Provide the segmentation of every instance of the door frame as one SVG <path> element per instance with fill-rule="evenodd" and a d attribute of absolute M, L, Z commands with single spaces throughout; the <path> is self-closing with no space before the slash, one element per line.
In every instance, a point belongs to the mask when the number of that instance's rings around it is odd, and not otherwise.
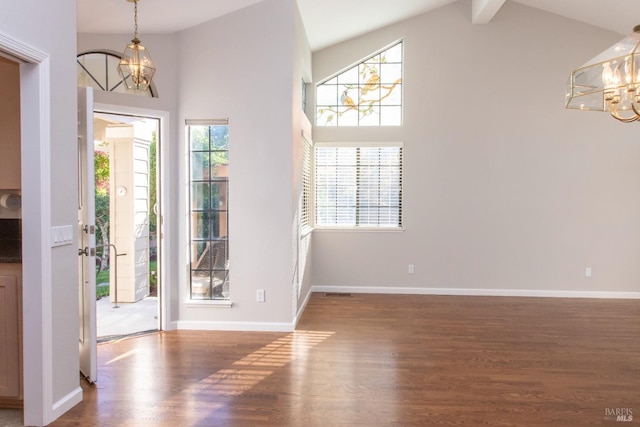
<path fill-rule="evenodd" d="M 60 400 L 54 402 L 53 389 L 53 331 L 51 321 L 53 310 L 52 257 L 50 229 L 51 225 L 51 123 L 51 60 L 48 54 L 0 32 L 0 53 L 20 63 L 20 81 L 21 179 L 23 235 L 22 263 L 23 275 L 22 291 L 23 311 L 30 314 L 23 317 L 23 337 L 30 337 L 23 340 L 23 412 L 25 425 L 45 425 L 56 419 L 82 400 L 82 390 L 80 386 Z"/>
<path fill-rule="evenodd" d="M 94 98 L 94 113 L 104 113 L 118 115 L 125 115 L 157 119 L 159 123 L 159 133 L 157 147 L 157 165 L 160 179 L 156 182 L 159 187 L 158 194 L 158 204 L 159 208 L 158 221 L 159 268 L 158 273 L 158 302 L 159 330 L 166 330 L 170 329 L 170 291 L 167 278 L 171 276 L 173 267 L 167 260 L 176 258 L 171 256 L 171 233 L 168 233 L 165 221 L 167 215 L 170 197 L 169 187 L 171 170 L 168 160 L 170 156 L 168 148 L 170 144 L 169 121 L 169 112 L 165 111 L 97 102 Z"/>

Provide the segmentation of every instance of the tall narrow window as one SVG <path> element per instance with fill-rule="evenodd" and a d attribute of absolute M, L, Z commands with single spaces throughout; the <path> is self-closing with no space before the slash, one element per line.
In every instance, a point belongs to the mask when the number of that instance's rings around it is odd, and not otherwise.
<path fill-rule="evenodd" d="M 316 143 L 315 168 L 315 224 L 319 227 L 398 228 L 402 228 L 402 144 L 339 146 L 330 146 Z"/>
<path fill-rule="evenodd" d="M 190 246 L 191 299 L 229 300 L 229 251 L 228 216 L 229 178 L 228 174 L 229 160 L 229 144 L 228 125 L 226 120 L 201 122 L 187 120 L 187 132 L 190 151 Z"/>
<path fill-rule="evenodd" d="M 322 82 L 317 86 L 316 95 L 316 105 L 317 109 L 316 122 L 317 126 L 400 126 L 402 122 L 402 94 L 403 44 L 400 42 L 371 56 L 354 66 Z"/>

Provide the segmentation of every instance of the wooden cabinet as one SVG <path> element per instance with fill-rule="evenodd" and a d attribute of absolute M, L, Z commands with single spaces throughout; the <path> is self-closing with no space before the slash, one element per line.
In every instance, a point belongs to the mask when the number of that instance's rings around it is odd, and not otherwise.
<path fill-rule="evenodd" d="M 20 406 L 22 402 L 22 306 L 21 302 L 22 284 L 21 264 L 0 264 L 0 407 L 9 407 Z"/>
<path fill-rule="evenodd" d="M 20 166 L 21 160 L 20 107 L 20 77 L 19 64 L 0 56 L 0 99 L 3 99 L 0 103 L 0 138 L 0 189 L 11 189 L 15 190 L 21 188 L 21 170 Z"/>

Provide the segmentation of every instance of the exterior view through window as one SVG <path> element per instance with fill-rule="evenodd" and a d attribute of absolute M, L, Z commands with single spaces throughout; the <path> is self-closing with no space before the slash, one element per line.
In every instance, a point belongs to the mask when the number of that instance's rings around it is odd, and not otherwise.
<path fill-rule="evenodd" d="M 202 124 L 191 124 L 187 120 L 187 132 L 190 151 L 190 214 L 189 218 L 190 232 L 190 256 L 191 298 L 201 300 L 229 300 L 229 256 L 228 211 L 229 181 L 228 175 L 229 159 L 229 138 L 227 120 Z"/>

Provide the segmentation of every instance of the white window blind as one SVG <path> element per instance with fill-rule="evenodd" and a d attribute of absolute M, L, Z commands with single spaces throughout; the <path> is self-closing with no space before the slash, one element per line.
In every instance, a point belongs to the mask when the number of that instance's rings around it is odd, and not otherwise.
<path fill-rule="evenodd" d="M 310 142 L 303 138 L 302 142 L 303 152 L 302 175 L 302 189 L 303 193 L 302 195 L 301 218 L 301 227 L 302 231 L 309 230 L 312 226 L 311 217 L 312 219 L 312 146 Z"/>
<path fill-rule="evenodd" d="M 316 147 L 315 158 L 315 222 L 317 226 L 342 227 L 402 227 L 402 145 L 372 146 L 325 146 L 321 145 Z"/>

